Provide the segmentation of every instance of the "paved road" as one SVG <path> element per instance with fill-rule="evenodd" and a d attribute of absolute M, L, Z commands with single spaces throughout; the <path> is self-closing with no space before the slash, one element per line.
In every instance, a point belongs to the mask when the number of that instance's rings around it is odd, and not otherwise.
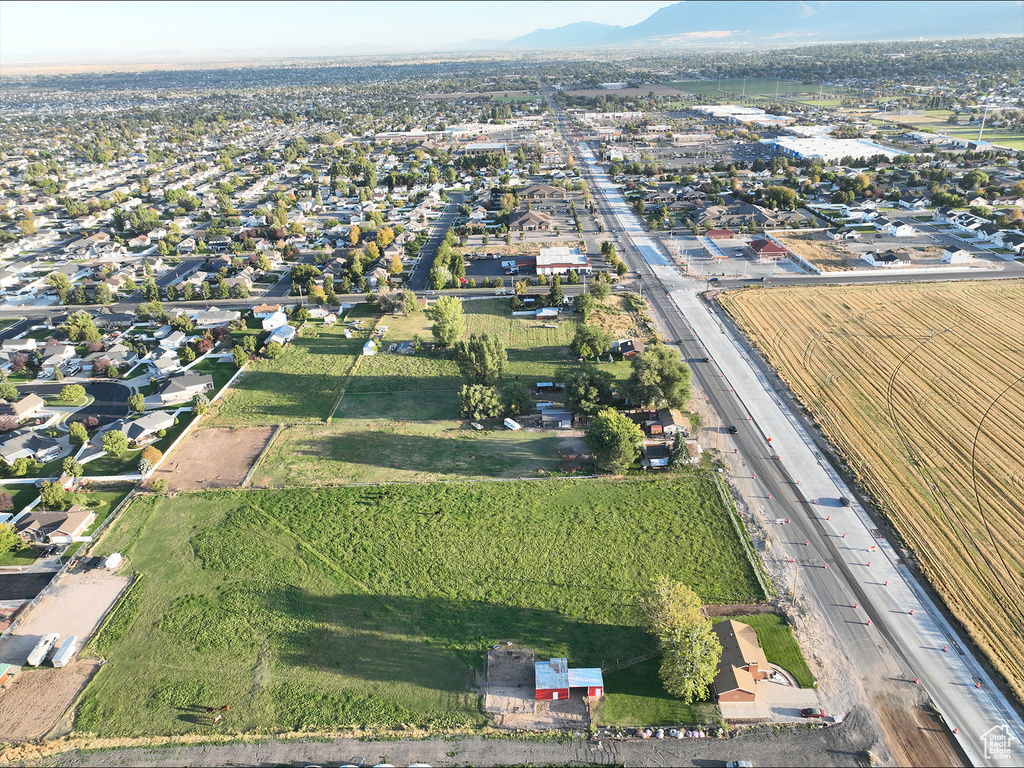
<path fill-rule="evenodd" d="M 419 259 L 409 281 L 409 287 L 413 290 L 422 290 L 428 287 L 428 278 L 436 252 L 449 228 L 453 225 L 458 213 L 458 209 L 467 195 L 460 193 L 453 193 L 448 204 L 440 217 L 432 222 L 429 236 L 427 241 L 421 249 Z"/>
<path fill-rule="evenodd" d="M 715 363 L 695 365 L 695 374 L 716 411 L 739 428 L 736 444 L 765 492 L 759 501 L 776 519 L 792 521 L 781 528 L 776 545 L 791 558 L 804 589 L 813 597 L 853 663 L 864 674 L 866 687 L 884 688 L 900 680 L 871 679 L 870 675 L 895 663 L 907 685 L 918 679 L 955 735 L 968 760 L 974 765 L 1024 765 L 1024 722 L 886 542 L 874 535 L 875 527 L 861 505 L 841 506 L 839 497 L 855 498 L 831 467 L 818 454 L 813 441 L 742 347 L 699 298 L 707 283 L 682 277 L 642 227 L 587 147 L 576 148 L 591 179 L 591 188 L 611 227 L 625 234 L 624 259 L 646 279 L 646 294 L 666 332 L 679 341 L 685 357 L 714 359 Z M 986 738 L 993 727 L 1012 734 L 1011 744 L 1003 751 L 990 755 Z M 695 240 L 685 247 L 699 247 Z"/>
<path fill-rule="evenodd" d="M 93 402 L 81 410 L 76 412 L 70 421 L 80 421 L 89 416 L 96 417 L 102 426 L 127 416 L 129 412 L 127 399 L 131 392 L 124 384 L 110 381 L 93 380 L 87 381 L 71 380 L 60 383 L 44 384 L 29 383 L 16 385 L 22 393 L 34 393 L 39 395 L 52 397 L 58 395 L 63 387 L 69 383 L 81 383 L 88 394 L 94 398 Z"/>

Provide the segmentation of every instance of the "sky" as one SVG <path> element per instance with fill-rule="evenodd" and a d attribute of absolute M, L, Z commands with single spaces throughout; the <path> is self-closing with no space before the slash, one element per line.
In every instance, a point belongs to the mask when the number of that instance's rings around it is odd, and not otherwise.
<path fill-rule="evenodd" d="M 506 40 L 543 28 L 551 28 L 582 20 L 624 26 L 635 24 L 674 0 L 607 0 L 583 2 L 557 0 L 553 2 L 490 0 L 363 2 L 104 2 L 31 2 L 0 0 L 0 64 L 26 62 L 102 61 L 161 56 L 223 56 L 266 55 L 274 52 L 319 55 L 356 46 L 375 46 L 354 52 L 433 50 L 475 38 Z"/>

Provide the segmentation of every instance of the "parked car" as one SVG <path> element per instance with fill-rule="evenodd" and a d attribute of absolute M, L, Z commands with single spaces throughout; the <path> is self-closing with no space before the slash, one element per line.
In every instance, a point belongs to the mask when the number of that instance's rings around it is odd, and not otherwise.
<path fill-rule="evenodd" d="M 813 707 L 815 708 L 805 708 L 801 710 L 801 716 L 805 718 L 825 718 L 827 713 L 821 708 Z"/>

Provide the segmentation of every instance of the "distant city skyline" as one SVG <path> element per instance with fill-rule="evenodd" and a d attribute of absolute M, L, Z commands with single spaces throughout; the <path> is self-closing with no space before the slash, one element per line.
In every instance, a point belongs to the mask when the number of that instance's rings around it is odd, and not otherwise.
<path fill-rule="evenodd" d="M 581 21 L 627 26 L 642 20 L 674 0 L 583 2 L 560 0 L 553 2 L 499 0 L 492 2 L 247 2 L 34 2 L 7 0 L 0 2 L 0 63 L 90 62 L 121 61 L 127 58 L 213 58 L 289 54 L 325 55 L 332 51 L 362 53 L 436 50 L 473 39 L 509 40 L 541 28 L 552 28 Z"/>

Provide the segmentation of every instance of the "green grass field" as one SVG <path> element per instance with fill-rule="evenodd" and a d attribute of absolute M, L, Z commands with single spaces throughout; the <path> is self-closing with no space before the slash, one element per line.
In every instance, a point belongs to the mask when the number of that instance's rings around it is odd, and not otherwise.
<path fill-rule="evenodd" d="M 710 478 L 693 475 L 647 480 L 518 482 L 180 494 L 172 499 L 146 495 L 133 503 L 98 547 L 98 555 L 120 550 L 144 580 L 116 610 L 88 650 L 109 660 L 83 694 L 75 729 L 110 736 L 215 732 L 204 707 L 231 703 L 230 732 L 328 730 L 348 726 L 478 726 L 484 723 L 473 687 L 488 645 L 506 638 L 535 649 L 540 657 L 567 656 L 573 664 L 602 665 L 650 652 L 652 640 L 638 625 L 635 604 L 653 576 L 664 573 L 688 583 L 708 602 L 748 602 L 763 598 Z M 652 697 L 650 681 L 632 684 L 627 674 L 619 689 L 627 695 Z"/>
<path fill-rule="evenodd" d="M 330 416 L 347 375 L 369 334 L 369 330 L 353 332 L 353 339 L 344 338 L 344 323 L 331 327 L 309 323 L 277 360 L 257 360 L 225 395 L 222 402 L 215 407 L 215 413 L 207 422 L 207 426 L 232 426 L 323 421 Z"/>
<path fill-rule="evenodd" d="M 659 677 L 660 656 L 604 675 L 605 687 L 605 698 L 596 709 L 594 719 L 596 725 L 638 726 L 683 725 L 701 725 L 718 721 L 721 717 L 718 707 L 711 701 L 702 701 L 687 705 L 680 700 L 667 695 Z"/>

